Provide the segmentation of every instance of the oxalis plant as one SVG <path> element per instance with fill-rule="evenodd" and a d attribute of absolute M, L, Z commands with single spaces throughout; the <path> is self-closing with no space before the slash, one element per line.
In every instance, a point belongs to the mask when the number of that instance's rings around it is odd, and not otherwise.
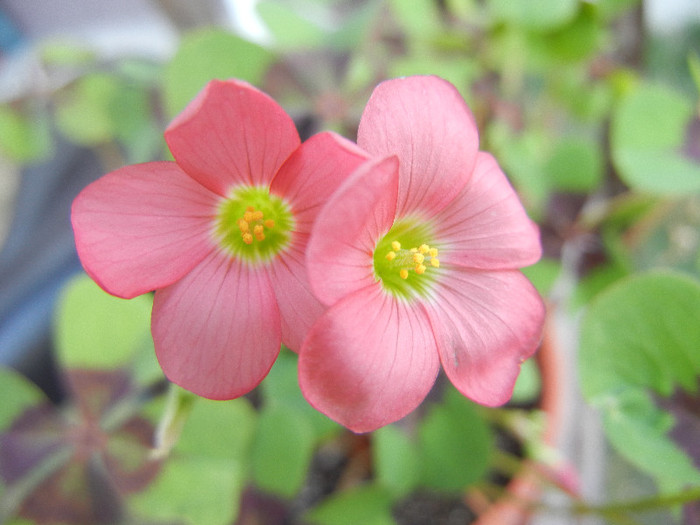
<path fill-rule="evenodd" d="M 48 105 L 31 96 L 0 108 L 0 152 L 18 167 L 50 156 L 56 135 L 96 151 L 105 166 L 99 177 L 79 192 L 66 219 L 84 272 L 65 282 L 54 309 L 53 338 L 61 395 L 53 399 L 15 370 L 0 368 L 0 520 L 6 523 L 319 524 L 535 523 L 542 517 L 568 524 L 584 517 L 611 523 L 695 523 L 700 517 L 698 378 L 700 374 L 700 105 L 700 58 L 683 41 L 644 34 L 642 9 L 635 0 L 368 1 L 343 9 L 340 2 L 259 2 L 258 13 L 270 34 L 263 45 L 223 29 L 202 28 L 184 34 L 175 56 L 165 64 L 130 59 L 105 65 L 78 47 L 53 42 L 42 51 L 47 69 L 73 72 L 73 81 L 50 92 Z"/>

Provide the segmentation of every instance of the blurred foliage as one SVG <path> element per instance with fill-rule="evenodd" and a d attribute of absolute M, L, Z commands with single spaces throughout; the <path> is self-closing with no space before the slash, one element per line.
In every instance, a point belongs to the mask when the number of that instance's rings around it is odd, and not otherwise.
<path fill-rule="evenodd" d="M 671 441 L 669 432 L 673 426 L 673 418 L 653 402 L 652 394 L 669 398 L 678 388 L 697 396 L 700 372 L 700 324 L 696 323 L 700 305 L 700 282 L 691 277 L 673 273 L 655 271 L 628 277 L 601 293 L 592 303 L 583 323 L 579 364 L 583 394 L 589 402 L 603 410 L 606 433 L 624 456 L 656 477 L 665 489 L 677 490 L 688 484 L 700 484 L 700 473 L 693 465 L 693 460 Z"/>
<path fill-rule="evenodd" d="M 328 128 L 353 139 L 366 100 L 378 81 L 402 75 L 435 74 L 452 81 L 469 103 L 481 132 L 481 148 L 493 152 L 541 229 L 544 259 L 524 271 L 556 312 L 573 317 L 583 313 L 578 368 L 584 399 L 601 413 L 609 442 L 622 456 L 656 481 L 661 492 L 699 487 L 697 416 L 687 416 L 698 403 L 700 282 L 700 25 L 668 35 L 648 34 L 639 0 L 260 0 L 256 10 L 268 33 L 258 43 L 224 28 L 200 28 L 183 34 L 177 51 L 165 64 L 132 57 L 104 62 L 90 49 L 55 40 L 39 53 L 46 76 L 58 79 L 50 92 L 33 93 L 0 105 L 0 155 L 19 167 L 51 157 L 57 135 L 98 152 L 108 171 L 121 165 L 167 157 L 161 132 L 209 79 L 239 77 L 269 92 L 294 118 L 303 137 Z M 16 516 L 10 523 L 276 523 L 281 513 L 296 521 L 329 525 L 350 523 L 389 524 L 426 494 L 453 512 L 466 512 L 467 493 L 493 491 L 493 480 L 514 475 L 504 452 L 543 461 L 541 414 L 535 410 L 545 377 L 532 360 L 524 364 L 511 406 L 488 413 L 440 383 L 418 412 L 369 436 L 354 436 L 307 405 L 296 381 L 296 355 L 284 349 L 265 381 L 248 397 L 225 403 L 189 398 L 166 384 L 154 356 L 149 333 L 150 296 L 126 301 L 109 297 L 84 276 L 69 285 L 56 315 L 55 342 L 66 399 L 58 406 L 16 372 L 0 371 L 0 507 L 0 520 Z M 59 495 L 47 508 L 41 498 Z M 555 474 L 541 476 L 556 485 Z"/>

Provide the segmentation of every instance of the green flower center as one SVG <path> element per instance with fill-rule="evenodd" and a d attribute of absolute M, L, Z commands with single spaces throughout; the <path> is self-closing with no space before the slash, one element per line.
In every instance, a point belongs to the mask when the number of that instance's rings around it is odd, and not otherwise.
<path fill-rule="evenodd" d="M 270 194 L 268 188 L 263 187 L 241 186 L 234 191 L 231 197 L 221 203 L 216 216 L 215 233 L 220 245 L 231 254 L 252 261 L 269 261 L 288 245 L 294 225 L 294 219 L 289 205 L 280 197 Z"/>
<path fill-rule="evenodd" d="M 418 296 L 425 297 L 429 295 L 433 283 L 437 275 L 440 264 L 438 257 L 438 249 L 426 243 L 434 237 L 432 228 L 424 222 L 416 219 L 405 218 L 396 222 L 389 231 L 378 243 L 374 251 L 373 260 L 375 278 L 382 283 L 383 288 L 396 296 L 406 299 L 410 299 Z"/>

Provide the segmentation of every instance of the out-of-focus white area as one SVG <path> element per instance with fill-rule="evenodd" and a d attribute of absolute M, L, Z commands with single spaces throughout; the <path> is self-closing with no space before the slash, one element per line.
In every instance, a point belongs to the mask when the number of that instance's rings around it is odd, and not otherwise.
<path fill-rule="evenodd" d="M 700 0 L 645 0 L 645 14 L 648 26 L 652 31 L 661 33 L 672 32 L 681 28 L 689 23 L 700 21 Z"/>
<path fill-rule="evenodd" d="M 257 43 L 264 44 L 269 41 L 270 35 L 268 31 L 257 12 L 257 8 L 258 0 L 225 0 L 226 6 L 235 29 L 243 36 Z"/>

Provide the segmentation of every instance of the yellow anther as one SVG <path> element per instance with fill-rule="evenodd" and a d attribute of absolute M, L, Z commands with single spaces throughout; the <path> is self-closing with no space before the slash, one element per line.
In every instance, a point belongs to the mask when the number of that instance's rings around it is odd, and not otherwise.
<path fill-rule="evenodd" d="M 249 223 L 253 221 L 253 211 L 249 210 L 248 210 L 244 213 L 243 218 L 244 220 Z"/>
<path fill-rule="evenodd" d="M 252 244 L 253 240 L 253 236 L 249 233 L 244 233 L 242 236 L 243 241 L 244 243 L 249 245 Z"/>
<path fill-rule="evenodd" d="M 270 219 L 266 219 L 263 223 L 265 227 L 270 228 L 268 229 L 274 228 L 275 224 L 274 220 Z"/>
<path fill-rule="evenodd" d="M 238 220 L 238 226 L 241 232 L 245 233 L 249 231 L 249 223 L 244 219 L 242 218 Z"/>
<path fill-rule="evenodd" d="M 415 272 L 418 276 L 426 273 L 428 263 L 435 268 L 439 267 L 439 262 L 437 259 L 438 250 L 425 243 L 421 244 L 417 247 L 413 247 L 409 249 L 402 249 L 400 241 L 391 241 L 391 249 L 384 256 L 389 263 L 388 267 L 397 270 L 401 279 L 408 279 L 410 273 Z"/>
<path fill-rule="evenodd" d="M 252 212 L 253 220 L 257 221 L 262 220 L 263 216 L 264 216 L 262 211 L 257 210 Z"/>

